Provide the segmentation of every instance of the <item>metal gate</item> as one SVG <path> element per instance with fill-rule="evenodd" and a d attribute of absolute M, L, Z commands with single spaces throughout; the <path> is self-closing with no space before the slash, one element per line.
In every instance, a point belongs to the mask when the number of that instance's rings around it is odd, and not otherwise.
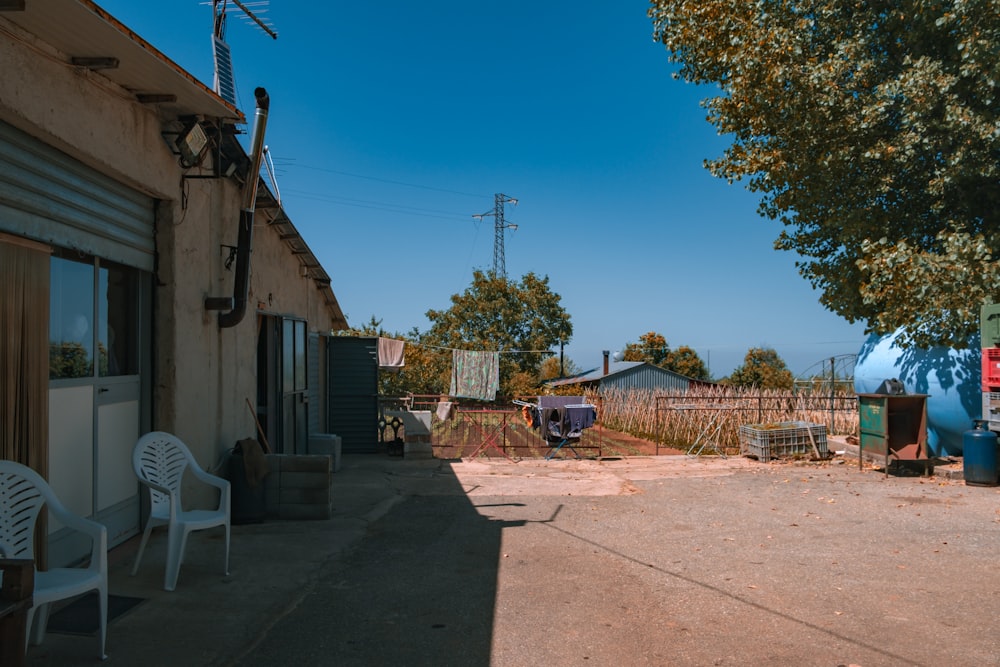
<path fill-rule="evenodd" d="M 328 431 L 341 437 L 343 453 L 372 453 L 377 450 L 378 386 L 377 339 L 369 337 L 328 337 L 327 342 L 327 381 Z"/>

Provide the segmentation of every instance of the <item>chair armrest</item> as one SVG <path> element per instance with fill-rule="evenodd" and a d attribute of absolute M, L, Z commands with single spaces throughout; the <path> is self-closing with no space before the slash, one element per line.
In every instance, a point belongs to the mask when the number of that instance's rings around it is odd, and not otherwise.
<path fill-rule="evenodd" d="M 196 466 L 188 467 L 197 479 L 220 490 L 219 510 L 229 508 L 230 502 L 230 482 L 227 480 L 207 472 Z"/>
<path fill-rule="evenodd" d="M 229 486 L 229 481 L 207 472 L 196 466 L 189 466 L 189 471 L 190 469 L 196 479 L 221 489 L 223 489 Z"/>
<path fill-rule="evenodd" d="M 49 502 L 48 507 L 51 514 L 64 525 L 72 529 L 87 535 L 91 538 L 92 542 L 90 569 L 97 569 L 103 572 L 106 571 L 107 547 L 107 530 L 105 526 L 91 519 L 87 519 L 69 511 L 59 503 Z"/>

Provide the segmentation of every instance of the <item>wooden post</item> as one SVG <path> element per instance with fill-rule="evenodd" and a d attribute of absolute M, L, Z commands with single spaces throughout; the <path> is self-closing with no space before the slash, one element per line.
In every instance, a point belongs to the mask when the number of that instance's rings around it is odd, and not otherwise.
<path fill-rule="evenodd" d="M 34 562 L 30 559 L 0 559 L 0 568 L 3 572 L 3 581 L 0 590 L 0 665 L 15 667 L 23 667 L 25 660 L 26 635 L 29 629 L 26 627 L 27 613 L 31 606 L 34 586 Z"/>

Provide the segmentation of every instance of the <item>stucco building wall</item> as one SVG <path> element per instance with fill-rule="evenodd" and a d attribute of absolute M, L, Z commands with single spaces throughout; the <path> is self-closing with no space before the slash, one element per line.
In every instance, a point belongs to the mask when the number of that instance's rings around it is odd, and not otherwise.
<path fill-rule="evenodd" d="M 48 45 L 11 24 L 6 27 L 20 40 L 0 39 L 0 60 L 3 64 L 3 94 L 0 100 L 0 118 L 119 181 L 156 198 L 173 198 L 179 195 L 180 170 L 161 134 L 161 124 L 154 107 L 137 104 L 134 95 L 96 73 L 84 68 L 69 66 L 65 54 L 58 54 Z"/>

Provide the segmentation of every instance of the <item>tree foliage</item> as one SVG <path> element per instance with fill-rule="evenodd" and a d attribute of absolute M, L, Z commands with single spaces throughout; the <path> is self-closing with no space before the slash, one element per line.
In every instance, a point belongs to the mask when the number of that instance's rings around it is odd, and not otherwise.
<path fill-rule="evenodd" d="M 407 334 L 386 331 L 382 326 L 382 321 L 373 315 L 368 322 L 361 326 L 337 333 L 336 335 L 362 337 L 385 337 L 406 341 L 404 367 L 397 372 L 383 371 L 378 373 L 378 391 L 380 396 L 401 396 L 408 393 L 428 395 L 438 394 L 447 391 L 451 358 L 438 351 L 420 344 L 420 334 L 415 328 Z"/>
<path fill-rule="evenodd" d="M 666 358 L 669 352 L 669 347 L 664 336 L 658 333 L 650 331 L 640 336 L 638 342 L 626 344 L 623 357 L 623 361 L 640 361 L 659 366 Z"/>
<path fill-rule="evenodd" d="M 556 379 L 562 377 L 569 377 L 580 373 L 581 369 L 568 356 L 564 356 L 561 363 L 558 354 L 544 358 L 539 367 L 539 371 L 538 376 L 541 381 Z"/>
<path fill-rule="evenodd" d="M 794 378 L 784 362 L 774 349 L 758 347 L 749 349 L 745 356 L 743 365 L 737 367 L 729 377 L 723 380 L 722 384 L 740 387 L 753 387 L 761 389 L 791 389 L 794 384 Z"/>
<path fill-rule="evenodd" d="M 431 310 L 426 313 L 432 324 L 428 332 L 421 337 L 422 342 L 443 348 L 500 351 L 500 393 L 507 396 L 522 395 L 537 388 L 540 363 L 551 348 L 572 337 L 572 327 L 569 315 L 561 306 L 559 295 L 550 290 L 548 279 L 528 272 L 518 283 L 501 276 L 475 271 L 471 285 L 464 293 L 453 295 L 451 308 L 443 311 Z"/>
<path fill-rule="evenodd" d="M 995 0 L 915 0 L 862 2 L 858 0 L 650 0 L 655 39 L 665 45 L 683 80 L 716 85 L 719 94 L 703 102 L 710 122 L 733 141 L 722 156 L 705 164 L 714 175 L 733 181 L 746 179 L 748 189 L 760 193 L 760 214 L 785 224 L 775 248 L 797 252 L 799 272 L 821 293 L 820 302 L 849 321 L 864 321 L 870 331 L 888 332 L 901 327 L 900 343 L 963 345 L 977 327 L 967 303 L 1000 295 L 1000 139 L 997 92 L 1000 81 L 1000 4 Z"/>
<path fill-rule="evenodd" d="M 693 379 L 708 381 L 709 377 L 708 369 L 695 350 L 687 346 L 681 346 L 673 351 L 662 334 L 650 331 L 640 336 L 638 342 L 626 344 L 623 357 L 624 361 L 642 361 Z"/>
<path fill-rule="evenodd" d="M 707 381 L 710 379 L 708 368 L 695 350 L 687 346 L 680 346 L 668 355 L 664 368 L 693 379 Z"/>

